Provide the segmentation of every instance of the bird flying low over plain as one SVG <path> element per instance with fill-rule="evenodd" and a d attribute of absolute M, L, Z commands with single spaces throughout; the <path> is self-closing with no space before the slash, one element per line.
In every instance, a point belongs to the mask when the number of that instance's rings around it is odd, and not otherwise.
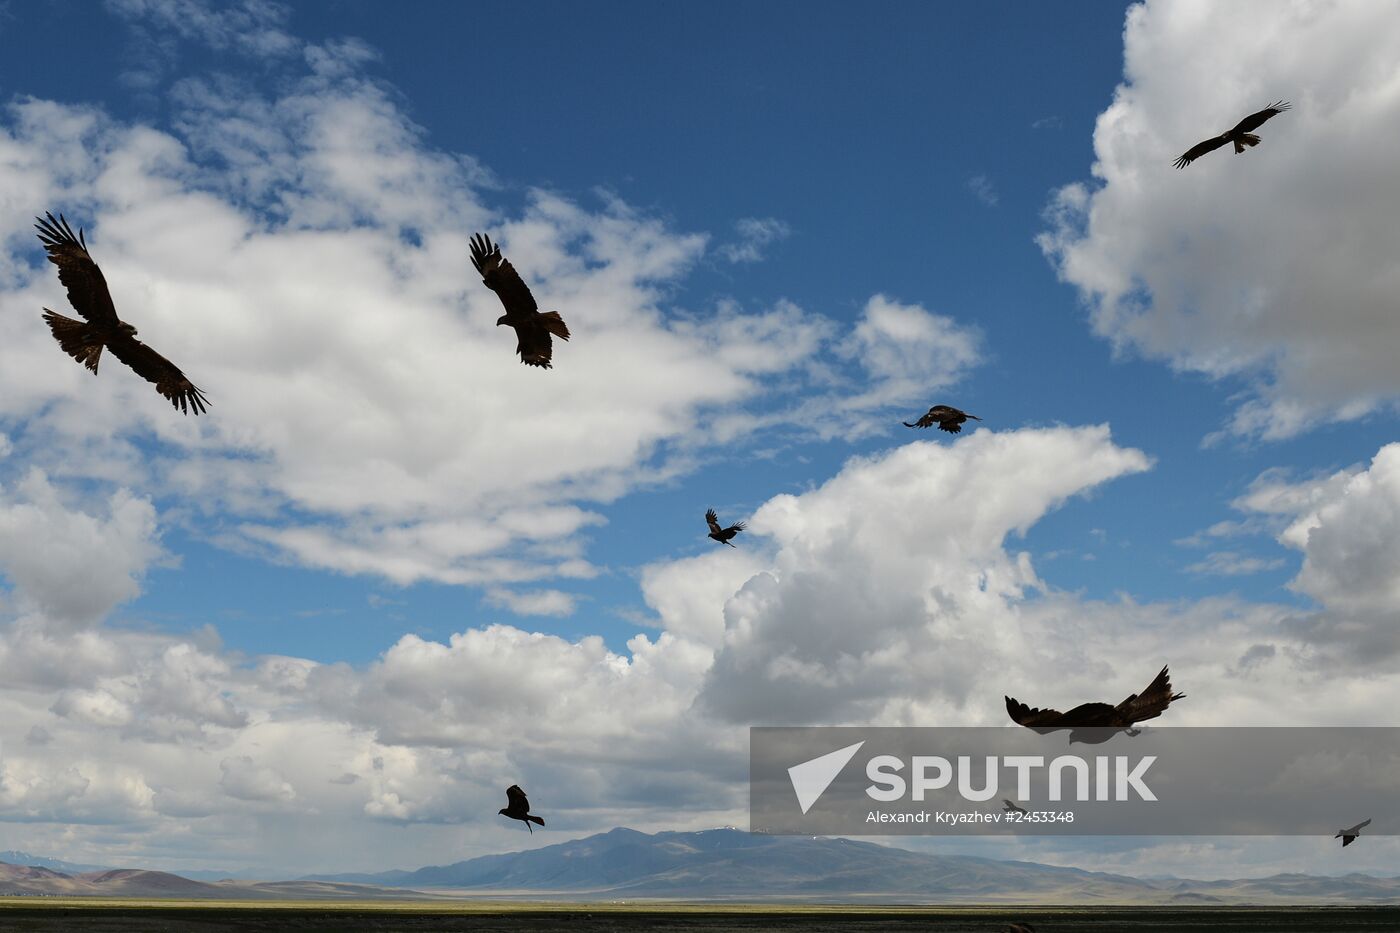
<path fill-rule="evenodd" d="M 966 413 L 958 409 L 943 405 L 938 405 L 931 408 L 914 423 L 902 422 L 906 427 L 915 428 L 927 428 L 936 424 L 940 430 L 958 434 L 962 429 L 962 425 L 970 418 L 974 420 L 982 420 L 977 416 Z"/>
<path fill-rule="evenodd" d="M 517 785 L 511 785 L 507 790 L 508 806 L 499 810 L 499 814 L 524 822 L 532 835 L 533 830 L 530 824 L 534 823 L 543 827 L 546 823 L 542 818 L 529 813 L 530 806 L 525 792 Z"/>
<path fill-rule="evenodd" d="M 1003 811 L 1007 813 L 1017 812 L 1016 813 L 1024 814 L 1028 811 L 1008 799 L 1003 799 L 1004 804 Z"/>
<path fill-rule="evenodd" d="M 1364 821 L 1351 828 L 1340 830 L 1335 834 L 1334 838 L 1342 838 L 1342 847 L 1344 848 L 1356 840 L 1359 836 L 1362 829 L 1372 823 L 1369 818 Z"/>
<path fill-rule="evenodd" d="M 728 544 L 732 547 L 736 547 L 730 540 L 745 528 L 745 522 L 739 522 L 726 528 L 721 528 L 716 512 L 712 509 L 708 509 L 705 516 L 709 529 L 708 537 L 719 542 Z"/>
<path fill-rule="evenodd" d="M 60 281 L 66 289 L 70 303 L 86 323 L 62 316 L 45 307 L 43 317 L 62 350 L 96 374 L 104 348 L 143 378 L 154 384 L 157 391 L 183 413 L 202 414 L 206 409 L 207 399 L 174 364 L 135 337 L 137 328 L 119 319 L 102 272 L 87 251 L 82 228 L 75 237 L 61 213 L 57 220 L 48 212 L 45 218 L 36 218 L 36 229 L 50 261 L 58 267 Z"/>
<path fill-rule="evenodd" d="M 1182 169 L 1204 155 L 1233 141 L 1235 154 L 1243 153 L 1247 147 L 1257 146 L 1262 139 L 1252 132 L 1274 116 L 1291 109 L 1291 105 L 1284 101 L 1278 101 L 1268 107 L 1244 118 L 1235 127 L 1219 136 L 1198 143 L 1173 162 L 1178 169 Z"/>
<path fill-rule="evenodd" d="M 484 283 L 498 295 L 506 311 L 496 322 L 497 326 L 508 325 L 515 330 L 517 337 L 517 352 L 525 365 L 552 368 L 552 335 L 568 341 L 571 333 L 558 312 L 541 313 L 531 292 L 511 263 L 503 257 L 499 248 L 487 235 L 475 234 L 471 241 L 471 258 Z"/>
<path fill-rule="evenodd" d="M 1135 723 L 1159 717 L 1173 701 L 1184 698 L 1184 694 L 1173 694 L 1167 665 L 1141 694 L 1132 694 L 1116 705 L 1099 702 L 1081 704 L 1066 712 L 1049 709 L 1032 708 L 1009 696 L 1005 697 L 1007 710 L 1013 721 L 1043 734 L 1065 729 L 1071 730 L 1070 741 L 1096 744 L 1110 739 L 1116 729 L 1135 736 L 1139 732 L 1131 728 Z"/>

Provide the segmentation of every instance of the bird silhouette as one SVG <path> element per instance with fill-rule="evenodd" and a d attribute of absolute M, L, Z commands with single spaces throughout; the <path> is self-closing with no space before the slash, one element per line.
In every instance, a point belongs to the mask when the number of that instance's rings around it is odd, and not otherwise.
<path fill-rule="evenodd" d="M 719 542 L 728 544 L 732 547 L 736 547 L 730 540 L 746 527 L 744 522 L 739 522 L 727 528 L 721 528 L 716 513 L 712 508 L 706 511 L 706 521 L 710 530 L 708 537 Z"/>
<path fill-rule="evenodd" d="M 1003 801 L 1004 804 L 1003 811 L 1008 813 L 1015 812 L 1024 814 L 1028 811 L 1009 800 L 1005 799 Z"/>
<path fill-rule="evenodd" d="M 1124 731 L 1133 736 L 1139 731 L 1131 728 L 1135 723 L 1159 717 L 1172 701 L 1184 698 L 1185 694 L 1172 694 L 1167 665 L 1141 694 L 1132 694 L 1116 705 L 1099 702 L 1081 704 L 1066 712 L 1050 709 L 1032 708 L 1009 696 L 1005 697 L 1007 710 L 1013 721 L 1043 734 L 1065 729 L 1071 730 L 1070 741 L 1097 744 L 1108 740 L 1117 731 Z"/>
<path fill-rule="evenodd" d="M 1351 828 L 1340 830 L 1335 834 L 1334 838 L 1341 837 L 1343 849 L 1358 838 L 1362 829 L 1372 823 L 1369 818 L 1364 821 Z"/>
<path fill-rule="evenodd" d="M 82 229 L 75 236 L 61 213 L 58 219 L 46 212 L 46 218 L 36 218 L 36 229 L 51 262 L 58 267 L 60 281 L 65 286 L 70 303 L 86 322 L 73 320 L 44 307 L 43 317 L 62 350 L 96 374 L 104 348 L 149 382 L 182 413 L 202 414 L 206 409 L 207 399 L 173 363 L 136 338 L 137 329 L 119 318 L 102 272 L 87 251 Z"/>
<path fill-rule="evenodd" d="M 541 313 L 531 292 L 511 263 L 503 257 L 499 248 L 486 236 L 477 233 L 471 240 L 471 259 L 486 285 L 497 293 L 506 311 L 496 322 L 497 326 L 508 325 L 515 330 L 517 337 L 517 352 L 524 364 L 552 369 L 552 335 L 567 341 L 570 337 L 569 329 L 558 312 Z"/>
<path fill-rule="evenodd" d="M 958 409 L 943 405 L 938 405 L 931 408 L 914 423 L 902 422 L 906 427 L 915 428 L 927 428 L 936 424 L 940 430 L 952 433 L 959 433 L 967 419 L 982 420 L 977 416 L 966 413 Z"/>
<path fill-rule="evenodd" d="M 530 824 L 534 823 L 543 827 L 546 823 L 542 818 L 529 813 L 530 805 L 525 792 L 517 785 L 511 785 L 507 790 L 508 806 L 499 810 L 499 814 L 524 822 L 532 835 L 533 830 Z"/>
<path fill-rule="evenodd" d="M 1178 169 L 1182 169 L 1204 155 L 1233 141 L 1235 154 L 1243 153 L 1247 147 L 1255 147 L 1262 140 L 1251 132 L 1273 117 L 1292 108 L 1286 101 L 1278 101 L 1268 107 L 1244 118 L 1235 127 L 1219 136 L 1198 143 L 1173 162 Z"/>

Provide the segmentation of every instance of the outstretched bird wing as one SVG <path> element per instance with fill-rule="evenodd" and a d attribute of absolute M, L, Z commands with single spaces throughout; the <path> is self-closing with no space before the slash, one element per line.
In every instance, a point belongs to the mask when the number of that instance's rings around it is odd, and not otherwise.
<path fill-rule="evenodd" d="M 1054 730 L 1067 728 L 1107 726 L 1107 715 L 1113 712 L 1113 707 L 1104 703 L 1086 703 L 1075 707 L 1066 713 L 1057 710 L 1033 708 L 1008 696 L 1005 698 L 1008 712 L 1012 720 L 1021 725 L 1036 729 Z"/>
<path fill-rule="evenodd" d="M 528 799 L 524 791 L 517 785 L 512 785 L 506 790 L 508 801 L 508 809 L 515 810 L 522 812 L 527 813 L 529 809 L 529 804 Z"/>
<path fill-rule="evenodd" d="M 1172 694 L 1168 668 L 1166 665 L 1142 693 L 1129 695 L 1114 709 L 1117 714 L 1129 722 L 1134 723 L 1160 716 L 1173 700 L 1184 698 L 1185 694 Z"/>
<path fill-rule="evenodd" d="M 177 409 L 186 414 L 192 409 L 196 415 L 204 413 L 208 402 L 200 390 L 192 384 L 179 368 L 147 345 L 128 334 L 123 333 L 107 339 L 106 348 L 116 357 L 149 382 L 153 383 L 160 394 L 170 400 Z"/>
<path fill-rule="evenodd" d="M 1011 719 L 1019 725 L 1031 727 L 1044 727 L 1048 726 L 1061 727 L 1068 724 L 1063 722 L 1064 714 L 1057 710 L 1034 708 L 1006 695 L 1006 706 Z"/>
<path fill-rule="evenodd" d="M 1200 157 L 1225 145 L 1230 141 L 1228 135 L 1221 135 L 1201 142 L 1191 148 L 1174 162 L 1175 168 L 1182 169 Z"/>
<path fill-rule="evenodd" d="M 906 427 L 915 428 L 927 428 L 933 425 L 936 420 L 936 414 L 941 406 L 936 406 L 913 423 L 903 422 Z"/>
<path fill-rule="evenodd" d="M 1280 100 L 1263 109 L 1244 118 L 1230 131 L 1230 135 L 1242 134 L 1251 132 L 1273 117 L 1292 108 L 1288 102 Z"/>
<path fill-rule="evenodd" d="M 538 311 L 538 306 L 528 287 L 510 262 L 503 257 L 498 246 L 487 236 L 475 234 L 471 241 L 471 258 L 474 266 L 482 276 L 485 284 L 497 293 L 508 315 L 512 317 L 524 317 Z M 517 333 L 521 334 L 521 329 L 517 327 Z M 546 332 L 545 341 L 549 340 Z"/>
<path fill-rule="evenodd" d="M 708 509 L 706 513 L 705 518 L 711 534 L 719 534 L 722 530 L 718 520 L 716 512 L 712 509 Z"/>
<path fill-rule="evenodd" d="M 116 328 L 119 320 L 103 274 L 86 249 L 82 229 L 76 237 L 62 215 L 57 219 L 46 211 L 46 218 L 37 218 L 35 225 L 50 261 L 58 267 L 60 281 L 66 288 L 71 305 L 86 321 L 104 328 Z"/>

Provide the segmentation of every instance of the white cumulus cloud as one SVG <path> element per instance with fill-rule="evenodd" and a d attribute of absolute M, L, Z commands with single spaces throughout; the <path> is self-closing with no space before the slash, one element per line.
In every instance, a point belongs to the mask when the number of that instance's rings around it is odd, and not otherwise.
<path fill-rule="evenodd" d="M 1355 418 L 1400 395 L 1400 320 L 1393 300 L 1400 283 L 1400 194 L 1392 168 L 1400 159 L 1400 84 L 1393 66 L 1400 54 L 1400 21 L 1386 5 L 1263 0 L 1220 4 L 1202 0 L 1150 0 L 1130 7 L 1125 30 L 1124 79 L 1094 130 L 1093 181 L 1070 184 L 1055 195 L 1040 243 L 1064 279 L 1078 288 L 1090 306 L 1093 329 L 1116 346 L 1166 360 L 1175 368 L 1246 380 L 1252 391 L 1235 410 L 1226 430 L 1269 438 L 1288 437 L 1321 418 Z M 1227 146 L 1178 171 L 1170 164 L 1181 152 L 1283 97 L 1295 106 L 1258 129 L 1263 144 L 1237 156 Z"/>

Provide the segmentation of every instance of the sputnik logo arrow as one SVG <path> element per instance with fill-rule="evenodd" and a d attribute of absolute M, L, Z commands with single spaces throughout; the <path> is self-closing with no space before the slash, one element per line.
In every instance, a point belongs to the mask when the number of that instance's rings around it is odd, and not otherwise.
<path fill-rule="evenodd" d="M 802 812 L 804 816 L 863 745 L 862 741 L 791 767 L 788 772 Z"/>

